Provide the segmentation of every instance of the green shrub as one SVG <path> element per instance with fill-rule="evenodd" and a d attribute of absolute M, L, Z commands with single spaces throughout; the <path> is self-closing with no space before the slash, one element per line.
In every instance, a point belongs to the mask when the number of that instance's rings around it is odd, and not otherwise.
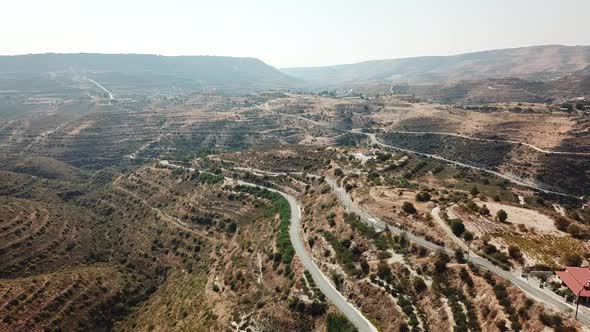
<path fill-rule="evenodd" d="M 459 237 L 465 232 L 465 227 L 461 220 L 459 219 L 451 219 L 449 223 L 452 231 L 453 233 L 454 234 Z"/>
<path fill-rule="evenodd" d="M 569 254 L 565 254 L 563 261 L 564 261 L 564 265 L 569 266 L 580 266 L 582 262 L 582 258 L 580 255 L 576 254 L 572 254 L 568 253 Z"/>
<path fill-rule="evenodd" d="M 555 226 L 558 230 L 566 232 L 571 223 L 569 220 L 561 216 L 557 218 L 554 223 Z"/>
<path fill-rule="evenodd" d="M 427 285 L 426 284 L 422 278 L 418 276 L 415 276 L 413 282 L 415 291 L 419 294 L 420 293 L 421 293 L 427 289 Z"/>
<path fill-rule="evenodd" d="M 474 287 L 474 283 L 468 271 L 463 267 L 461 269 L 459 274 L 460 278 L 470 289 Z"/>
<path fill-rule="evenodd" d="M 539 319 L 542 323 L 544 325 L 549 327 L 558 328 L 562 326 L 562 318 L 558 315 L 550 315 L 543 312 L 539 314 Z"/>
<path fill-rule="evenodd" d="M 195 178 L 194 176 L 192 177 L 201 183 L 208 184 L 212 185 L 220 183 L 224 181 L 224 177 L 221 175 L 205 172 L 198 172 Z"/>
<path fill-rule="evenodd" d="M 449 257 L 445 253 L 439 252 L 438 251 L 437 256 L 437 257 L 434 264 L 435 266 L 435 272 L 439 274 L 446 272 L 447 266 L 447 265 L 450 261 Z"/>
<path fill-rule="evenodd" d="M 326 324 L 328 332 L 356 332 L 358 331 L 348 320 L 344 315 L 337 313 L 329 313 L 326 318 Z"/>
<path fill-rule="evenodd" d="M 508 216 L 506 212 L 502 209 L 501 209 L 497 211 L 496 216 L 497 220 L 502 223 L 506 221 Z"/>
<path fill-rule="evenodd" d="M 175 168 L 174 167 L 171 171 L 171 173 L 173 177 L 177 177 L 183 174 L 184 173 L 184 169 L 179 167 Z"/>
<path fill-rule="evenodd" d="M 415 214 L 417 211 L 412 203 L 406 201 L 406 202 L 403 203 L 402 208 L 403 211 L 409 214 Z"/>
<path fill-rule="evenodd" d="M 519 248 L 513 245 L 510 245 L 508 248 L 509 256 L 516 260 L 521 260 L 522 258 L 522 254 Z"/>
<path fill-rule="evenodd" d="M 490 214 L 490 212 L 486 205 L 485 204 L 483 205 L 479 208 L 479 214 L 483 216 L 489 216 Z"/>
<path fill-rule="evenodd" d="M 582 235 L 583 231 L 581 227 L 579 225 L 572 223 L 567 227 L 567 231 L 572 237 L 579 238 L 583 237 Z"/>
<path fill-rule="evenodd" d="M 474 237 L 473 235 L 474 234 L 468 231 L 465 231 L 463 234 L 463 236 L 464 240 L 468 242 L 472 241 Z"/>
<path fill-rule="evenodd" d="M 415 199 L 419 202 L 426 202 L 430 201 L 431 197 L 429 193 L 427 192 L 421 192 L 417 194 Z"/>

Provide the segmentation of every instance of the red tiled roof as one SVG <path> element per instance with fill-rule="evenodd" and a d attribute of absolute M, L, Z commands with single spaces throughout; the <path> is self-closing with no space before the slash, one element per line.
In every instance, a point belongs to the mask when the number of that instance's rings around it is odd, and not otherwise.
<path fill-rule="evenodd" d="M 566 267 L 566 271 L 561 271 L 555 272 L 558 276 L 568 287 L 576 296 L 580 291 L 580 296 L 585 297 L 590 297 L 590 288 L 584 288 L 584 285 L 587 285 L 590 280 L 590 269 L 586 268 L 574 267 Z"/>

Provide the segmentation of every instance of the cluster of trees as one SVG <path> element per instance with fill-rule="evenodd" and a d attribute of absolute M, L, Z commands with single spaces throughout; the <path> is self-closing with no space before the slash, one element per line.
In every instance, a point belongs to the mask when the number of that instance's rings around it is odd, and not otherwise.
<path fill-rule="evenodd" d="M 435 273 L 439 275 L 445 273 L 447 270 L 447 265 L 450 261 L 450 259 L 448 255 L 444 253 L 440 252 L 436 253 L 436 258 L 434 264 Z"/>
<path fill-rule="evenodd" d="M 447 299 L 452 312 L 455 323 L 454 331 L 481 331 L 475 310 L 472 304 L 465 295 L 462 290 L 445 285 L 445 287 L 438 287 Z M 467 314 L 465 313 L 464 306 L 466 310 Z"/>
<path fill-rule="evenodd" d="M 419 331 L 419 323 L 414 304 L 416 301 L 416 295 L 425 291 L 428 287 L 422 278 L 417 276 L 411 280 L 413 282 L 405 282 L 396 278 L 389 264 L 388 264 L 383 260 L 378 263 L 377 273 L 371 274 L 370 279 L 372 283 L 379 285 L 384 288 L 391 296 L 398 298 L 398 304 L 401 308 L 403 312 L 408 318 L 408 324 L 413 327 L 413 330 Z M 406 325 L 402 325 L 399 331 L 409 331 Z"/>
<path fill-rule="evenodd" d="M 463 223 L 460 219 L 452 219 L 448 222 L 454 235 L 461 237 L 465 231 L 465 227 Z"/>
<path fill-rule="evenodd" d="M 451 229 L 454 235 L 458 237 L 463 237 L 464 240 L 468 242 L 472 241 L 474 237 L 473 233 L 467 231 L 461 219 L 459 219 L 455 218 L 455 219 L 446 220 Z"/>
<path fill-rule="evenodd" d="M 329 313 L 326 318 L 326 326 L 328 332 L 355 332 L 359 331 L 350 323 L 346 317 L 341 314 L 337 313 Z"/>
<path fill-rule="evenodd" d="M 428 164 L 424 161 L 422 161 L 417 164 L 410 170 L 405 173 L 404 176 L 407 179 L 409 179 L 413 177 Z"/>
<path fill-rule="evenodd" d="M 521 251 L 520 248 L 517 247 L 513 245 L 510 245 L 508 248 L 508 252 L 510 257 L 515 260 L 521 262 L 523 262 L 524 259 Z"/>
<path fill-rule="evenodd" d="M 510 265 L 509 258 L 504 252 L 498 251 L 498 250 L 493 244 L 486 242 L 484 242 L 483 250 L 484 254 L 490 258 L 491 258 L 491 262 L 496 264 L 499 265 L 504 269 L 508 269 Z"/>
<path fill-rule="evenodd" d="M 292 297 L 288 302 L 288 307 L 291 311 L 295 311 L 304 314 L 309 314 L 313 316 L 321 316 L 326 312 L 327 306 L 326 304 L 316 300 L 309 304 L 307 304 L 303 301 L 296 297 Z"/>
<path fill-rule="evenodd" d="M 481 207 L 471 200 L 470 200 L 464 205 L 468 209 L 466 210 L 472 211 L 482 216 L 490 216 L 490 212 L 487 206 L 484 203 Z M 496 214 L 495 219 L 500 222 L 506 222 L 508 215 L 506 211 L 502 209 L 499 209 Z"/>
<path fill-rule="evenodd" d="M 380 162 L 384 162 L 390 159 L 393 156 L 389 153 L 385 152 L 377 152 L 376 155 L 378 161 Z"/>
<path fill-rule="evenodd" d="M 517 332 L 521 330 L 522 326 L 520 322 L 516 311 L 512 305 L 512 302 L 508 296 L 507 288 L 502 284 L 493 284 L 495 295 L 499 303 L 503 308 L 505 313 L 508 315 L 511 325 L 513 331 Z"/>
<path fill-rule="evenodd" d="M 345 214 L 345 222 L 349 224 L 354 230 L 360 232 L 362 236 L 366 237 L 372 240 L 377 249 L 383 251 L 387 250 L 390 246 L 392 240 L 390 235 L 387 231 L 380 233 L 376 231 L 373 227 L 366 224 L 361 221 L 359 216 L 353 213 Z M 361 259 L 361 268 L 368 273 L 368 268 L 363 268 L 363 262 Z"/>
<path fill-rule="evenodd" d="M 556 332 L 557 331 L 560 330 L 563 326 L 563 322 L 562 317 L 556 314 L 552 315 L 544 313 L 546 312 L 541 312 L 539 315 L 539 319 L 543 324 L 543 325 L 554 328 Z"/>
<path fill-rule="evenodd" d="M 213 185 L 224 181 L 224 179 L 223 175 L 216 174 L 205 172 L 201 172 L 195 171 L 191 176 L 191 180 L 195 180 L 201 183 Z"/>
<path fill-rule="evenodd" d="M 415 297 L 414 292 L 418 293 L 426 290 L 427 286 L 421 278 L 415 279 L 413 283 L 413 291 L 403 286 L 403 284 L 396 283 L 393 272 L 388 264 L 384 261 L 380 261 L 378 267 L 376 275 L 371 275 L 371 281 L 375 283 L 380 284 L 393 296 L 398 298 L 398 304 L 404 313 L 409 318 L 408 324 L 416 328 L 419 324 L 414 307 L 412 303 Z"/>
<path fill-rule="evenodd" d="M 336 254 L 336 258 L 343 267 L 347 274 L 359 277 L 368 274 L 369 270 L 369 265 L 365 260 L 361 258 L 363 250 L 357 246 L 352 246 L 352 241 L 348 238 L 340 240 L 332 233 L 326 231 L 322 233 L 327 242 L 332 246 Z M 356 268 L 355 262 L 359 262 L 361 267 L 360 269 Z"/>
<path fill-rule="evenodd" d="M 234 187 L 235 190 L 270 200 L 272 203 L 272 209 L 271 213 L 278 213 L 280 218 L 279 228 L 279 232 L 276 243 L 281 261 L 286 264 L 290 264 L 295 254 L 295 252 L 289 237 L 289 229 L 291 214 L 290 206 L 287 200 L 283 196 L 278 193 L 259 187 L 243 185 L 239 185 Z"/>
<path fill-rule="evenodd" d="M 554 223 L 556 228 L 561 231 L 569 233 L 572 237 L 579 238 L 583 238 L 588 237 L 588 232 L 579 225 L 575 223 L 564 217 L 558 217 Z"/>
<path fill-rule="evenodd" d="M 569 102 L 563 103 L 559 106 L 562 108 L 567 109 L 567 111 L 571 112 L 575 110 L 574 109 L 582 111 L 583 110 L 585 110 L 585 107 L 589 105 L 588 102 L 580 101 L 578 102 L 574 103 L 576 104 Z"/>
<path fill-rule="evenodd" d="M 465 204 L 465 208 L 469 210 L 482 216 L 490 216 L 490 212 L 486 205 L 484 203 L 481 207 L 477 205 L 474 201 L 470 200 L 468 200 Z"/>
<path fill-rule="evenodd" d="M 400 294 L 398 302 L 398 304 L 402 309 L 404 313 L 409 319 L 408 324 L 418 330 L 417 328 L 419 324 L 415 311 L 414 306 L 410 300 L 404 296 Z"/>

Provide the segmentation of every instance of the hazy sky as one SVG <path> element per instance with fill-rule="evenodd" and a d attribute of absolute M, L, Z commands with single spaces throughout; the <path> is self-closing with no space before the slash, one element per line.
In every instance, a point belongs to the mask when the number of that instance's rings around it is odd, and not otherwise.
<path fill-rule="evenodd" d="M 0 54 L 14 54 L 56 52 L 147 53 L 169 55 L 217 55 L 257 57 L 276 67 L 321 65 L 347 63 L 376 59 L 428 55 L 442 55 L 490 49 L 545 44 L 590 45 L 590 0 L 372 0 L 357 1 L 337 0 L 236 0 L 194 1 L 184 0 L 36 0 L 4 0 L 0 12 Z"/>

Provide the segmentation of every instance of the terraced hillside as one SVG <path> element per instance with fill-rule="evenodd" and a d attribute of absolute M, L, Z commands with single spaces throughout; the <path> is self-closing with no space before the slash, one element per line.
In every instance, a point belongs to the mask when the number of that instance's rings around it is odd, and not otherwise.
<path fill-rule="evenodd" d="M 324 298 L 312 297 L 315 302 L 303 303 L 300 311 L 292 312 L 288 307 L 287 298 L 304 296 L 303 289 L 309 287 L 298 260 L 284 262 L 278 259 L 278 210 L 273 210 L 273 200 L 235 188 L 221 176 L 205 172 L 191 172 L 149 164 L 133 171 L 120 173 L 112 170 L 94 173 L 74 169 L 68 178 L 60 177 L 59 171 L 73 169 L 55 159 L 26 157 L 20 161 L 32 161 L 41 169 L 55 169 L 54 174 L 42 173 L 8 164 L 2 166 L 20 172 L 0 171 L 1 233 L 0 330 L 25 331 L 49 329 L 94 330 L 178 329 L 215 326 L 220 329 L 236 324 L 244 328 L 281 327 L 292 329 L 309 329 L 322 323 L 327 311 L 332 310 Z M 15 165 L 20 157 L 12 156 Z"/>
<path fill-rule="evenodd" d="M 583 70 L 548 81 L 537 81 L 525 80 L 512 77 L 480 80 L 464 80 L 457 82 L 448 82 L 436 84 L 410 86 L 403 92 L 415 94 L 421 98 L 447 104 L 464 104 L 471 105 L 512 102 L 517 103 L 557 103 L 569 99 L 590 96 L 590 76 L 587 70 Z"/>
<path fill-rule="evenodd" d="M 240 186 L 228 177 L 280 189 L 294 196 L 302 206 L 301 231 L 307 250 L 330 283 L 374 325 L 384 330 L 408 328 L 418 330 L 462 326 L 472 330 L 494 329 L 499 324 L 541 330 L 537 317 L 547 309 L 527 299 L 521 289 L 465 263 L 460 253 L 453 259 L 406 241 L 405 236 L 379 232 L 358 220 L 329 184 L 336 183 L 353 201 L 388 224 L 398 226 L 437 245 L 458 246 L 441 225 L 434 222 L 435 206 L 462 219 L 463 231 L 472 232 L 474 249 L 501 260 L 505 265 L 524 269 L 527 262 L 549 262 L 559 267 L 570 258 L 538 245 L 545 229 L 562 228 L 552 243 L 569 248 L 588 238 L 588 211 L 581 208 L 577 197 L 555 197 L 496 176 L 410 153 L 398 153 L 373 140 L 437 155 L 554 186 L 578 195 L 586 194 L 588 156 L 580 154 L 588 144 L 587 120 L 582 112 L 562 113 L 546 105 L 534 104 L 532 112 L 522 113 L 506 108 L 449 107 L 396 96 L 351 99 L 314 95 L 271 92 L 233 98 L 205 93 L 177 96 L 129 94 L 115 102 L 97 92 L 78 99 L 49 100 L 34 98 L 42 104 L 15 118 L 2 118 L 0 134 L 0 330 L 239 330 L 323 330 L 340 322 L 336 308 L 330 304 L 290 246 L 286 200 L 277 194 Z M 509 210 L 507 225 L 493 225 L 504 232 L 475 233 L 490 221 L 481 205 Z M 541 229 L 520 217 L 515 206 L 524 206 L 546 216 Z M 11 95 L 23 105 L 31 101 L 30 96 Z M 468 279 L 482 292 L 473 292 Z M 574 326 L 565 315 L 563 325 Z"/>
<path fill-rule="evenodd" d="M 114 263 L 109 256 L 110 239 L 104 237 L 99 216 L 93 211 L 77 204 L 77 199 L 94 189 L 91 182 L 73 172 L 65 179 L 59 177 L 59 172 L 49 173 L 52 168 L 59 171 L 62 164 L 56 161 L 45 164 L 46 158 L 33 162 L 47 172 L 39 173 L 32 169 L 15 168 L 19 173 L 0 171 L 2 210 L 0 225 L 2 232 L 2 248 L 1 253 L 2 271 L 0 286 L 3 290 L 2 321 L 1 328 L 5 330 L 79 329 L 103 327 L 108 328 L 114 320 L 125 314 L 128 306 L 139 301 L 144 295 L 144 291 L 155 282 L 140 273 L 128 271 L 125 266 Z M 2 164 L 5 168 L 11 164 Z"/>
<path fill-rule="evenodd" d="M 546 188 L 579 195 L 583 195 L 587 193 L 589 174 L 587 170 L 590 169 L 590 155 L 567 155 L 542 153 L 528 147 L 506 142 L 481 141 L 458 137 L 447 136 L 435 134 L 420 134 L 386 133 L 381 136 L 384 142 L 391 145 L 424 153 L 436 155 L 452 160 L 486 169 L 494 170 L 513 175 L 536 182 L 541 186 Z"/>
<path fill-rule="evenodd" d="M 538 317 L 556 317 L 548 310 L 526 296 L 517 288 L 467 262 L 463 252 L 457 249 L 455 258 L 425 248 L 409 239 L 406 234 L 418 234 L 431 242 L 455 249 L 454 244 L 432 220 L 431 207 L 470 200 L 466 191 L 476 183 L 481 190 L 481 196 L 496 196 L 506 204 L 517 200 L 510 186 L 488 175 L 461 170 L 429 159 L 378 151 L 373 159 L 364 161 L 356 155 L 360 153 L 369 155 L 372 147 L 317 148 L 286 147 L 281 150 L 228 154 L 217 157 L 232 163 L 238 160 L 250 168 L 254 174 L 264 174 L 264 170 L 278 170 L 288 172 L 285 162 L 289 161 L 300 168 L 302 160 L 308 162 L 310 173 L 323 176 L 315 177 L 295 173 L 266 175 L 270 178 L 283 178 L 287 181 L 306 183 L 306 190 L 300 197 L 302 204 L 302 230 L 307 250 L 315 256 L 324 274 L 328 276 L 340 292 L 360 309 L 367 318 L 380 330 L 409 329 L 419 331 L 438 329 L 450 329 L 480 331 L 508 328 L 517 331 L 542 331 L 547 323 Z M 406 233 L 380 232 L 354 214 L 347 211 L 348 205 L 342 203 L 327 181 L 329 177 L 351 195 L 353 201 L 385 222 L 402 228 Z M 409 212 L 403 207 L 410 201 L 415 211 Z M 520 238 L 528 240 L 537 235 L 524 233 Z M 564 320 L 559 323 L 574 328 L 575 323 Z M 477 244 L 490 239 L 477 236 Z M 309 157 L 311 150 L 317 158 L 312 162 Z M 563 237 L 564 241 L 580 242 L 568 237 Z"/>
<path fill-rule="evenodd" d="M 32 117 L 4 122 L 0 128 L 0 149 L 8 153 L 25 152 L 29 154 L 42 155 L 89 169 L 98 169 L 113 165 L 136 163 L 136 159 L 148 158 L 179 159 L 196 156 L 203 152 L 226 150 L 237 150 L 254 146 L 271 146 L 298 143 L 314 136 L 333 136 L 335 132 L 322 127 L 309 127 L 297 119 L 286 120 L 276 115 L 266 113 L 256 106 L 269 98 L 264 96 L 248 98 L 240 97 L 227 98 L 218 96 L 195 95 L 187 98 L 155 100 L 147 102 L 124 102 L 113 105 L 90 103 L 86 112 L 74 114 L 64 113 L 60 110 L 46 109 Z"/>
<path fill-rule="evenodd" d="M 518 111 L 518 104 L 498 104 L 478 107 L 441 105 L 415 101 L 393 96 L 383 96 L 369 100 L 332 98 L 320 96 L 304 96 L 291 95 L 266 102 L 262 107 L 276 114 L 281 114 L 285 121 L 292 119 L 307 123 L 310 128 L 320 126 L 334 130 L 336 135 L 329 138 L 315 137 L 303 142 L 313 144 L 358 146 L 367 143 L 368 137 L 354 134 L 350 130 L 378 133 L 378 139 L 387 144 L 424 153 L 438 155 L 448 159 L 470 165 L 498 171 L 509 176 L 547 188 L 580 196 L 586 194 L 590 136 L 585 115 L 581 112 L 562 113 L 554 111 L 554 107 L 542 104 L 529 104 L 521 106 L 531 108 L 526 112 Z M 563 172 L 567 173 L 566 177 L 558 176 Z"/>
<path fill-rule="evenodd" d="M 127 303 L 134 304 L 133 294 L 142 293 L 141 279 L 128 273 L 123 269 L 105 264 L 98 264 L 91 267 L 78 267 L 58 272 L 39 274 L 28 277 L 9 279 L 1 279 L 0 288 L 2 295 L 0 302 L 2 317 L 0 324 L 0 329 L 8 331 L 67 330 L 105 330 L 109 328 L 113 317 L 120 317 L 126 310 Z"/>

